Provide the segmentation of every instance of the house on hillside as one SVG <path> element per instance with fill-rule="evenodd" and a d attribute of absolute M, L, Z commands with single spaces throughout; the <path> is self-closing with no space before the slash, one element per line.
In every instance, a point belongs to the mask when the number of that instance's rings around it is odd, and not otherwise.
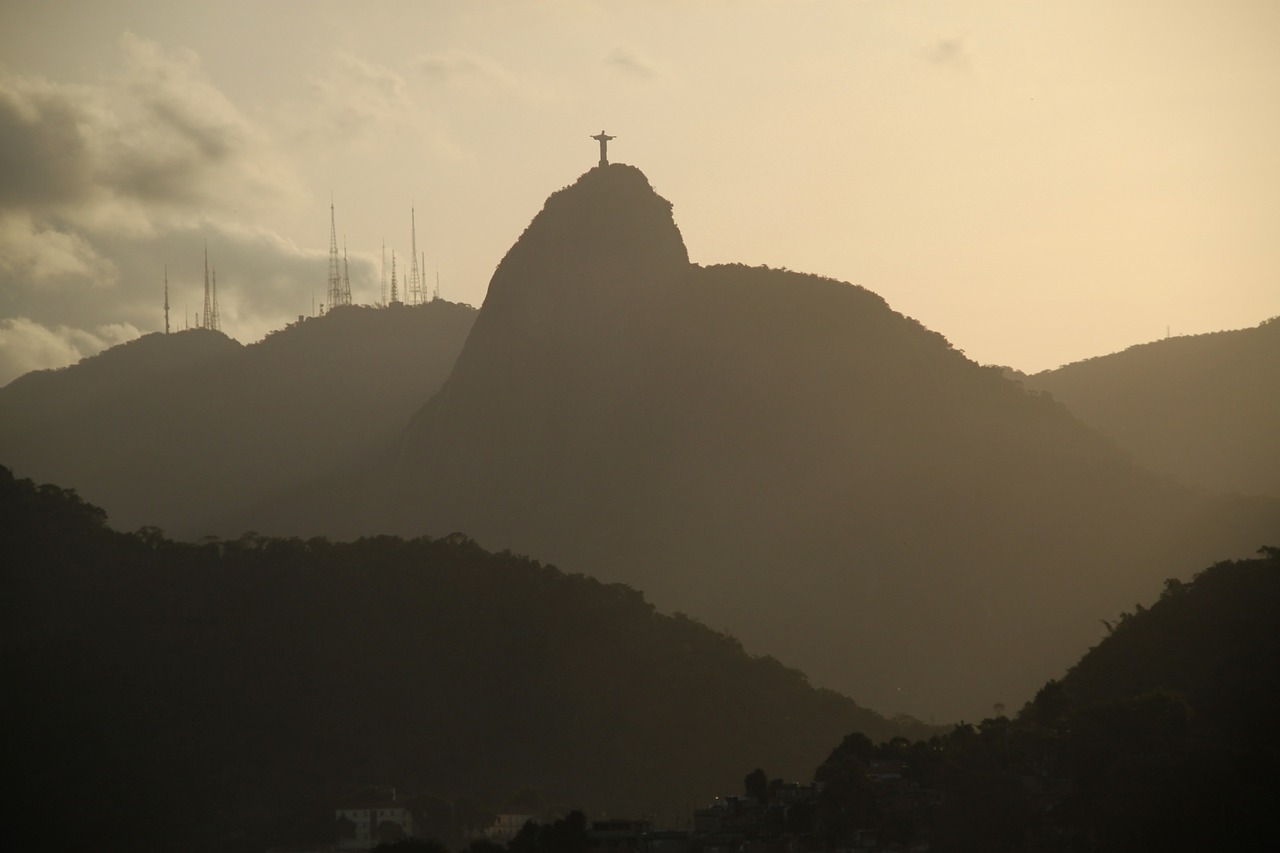
<path fill-rule="evenodd" d="M 500 844 L 504 845 L 514 839 L 527 822 L 535 819 L 535 815 L 528 813 L 503 813 L 496 816 L 494 822 L 489 826 L 478 832 L 469 833 L 465 839 L 469 841 L 482 838 Z"/>
<path fill-rule="evenodd" d="M 695 834 L 712 835 L 727 833 L 745 834 L 754 830 L 759 826 L 763 810 L 760 802 L 753 797 L 728 796 L 717 798 L 710 807 L 695 810 L 694 815 Z"/>
<path fill-rule="evenodd" d="M 369 850 L 379 844 L 414 837 L 414 827 L 412 814 L 405 805 L 394 800 L 382 801 L 362 801 L 345 804 L 336 809 L 336 818 L 339 829 L 337 846 L 339 850 Z"/>

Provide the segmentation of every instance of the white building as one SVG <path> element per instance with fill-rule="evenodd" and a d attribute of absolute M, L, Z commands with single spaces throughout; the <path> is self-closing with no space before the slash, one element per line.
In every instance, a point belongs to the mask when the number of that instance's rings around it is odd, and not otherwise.
<path fill-rule="evenodd" d="M 340 850 L 368 850 L 385 841 L 393 841 L 414 836 L 413 816 L 403 804 L 394 801 L 370 802 L 347 803 L 336 810 L 336 818 L 341 828 L 337 845 Z"/>

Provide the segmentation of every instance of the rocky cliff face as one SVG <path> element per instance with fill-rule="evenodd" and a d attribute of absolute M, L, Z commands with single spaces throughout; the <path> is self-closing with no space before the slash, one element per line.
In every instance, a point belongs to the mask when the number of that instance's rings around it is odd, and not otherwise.
<path fill-rule="evenodd" d="M 581 515 L 576 507 L 595 505 L 647 461 L 633 440 L 655 414 L 649 410 L 658 377 L 651 356 L 690 270 L 687 253 L 667 202 L 658 196 L 635 167 L 614 164 L 587 172 L 575 184 L 551 196 L 545 206 L 499 265 L 477 322 L 445 387 L 412 420 L 394 479 L 395 508 L 383 517 L 400 518 L 401 529 L 457 529 L 482 535 L 517 529 L 528 532 L 512 540 L 533 553 L 548 540 L 536 531 L 556 528 L 558 540 L 602 520 L 594 514 Z"/>

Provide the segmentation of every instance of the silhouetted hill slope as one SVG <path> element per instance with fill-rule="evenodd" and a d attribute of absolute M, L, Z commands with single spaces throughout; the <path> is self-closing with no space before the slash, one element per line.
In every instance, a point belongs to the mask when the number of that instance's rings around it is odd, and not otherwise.
<path fill-rule="evenodd" d="M 0 390 L 0 459 L 22 475 L 65 483 L 106 507 L 115 523 L 126 529 L 153 524 L 183 537 L 229 532 L 226 520 L 264 497 L 326 473 L 366 464 L 402 431 L 411 413 L 443 383 L 476 315 L 475 309 L 443 301 L 422 306 L 381 309 L 345 307 L 291 326 L 245 348 L 219 333 L 203 330 L 148 335 L 61 370 L 32 372 Z"/>
<path fill-rule="evenodd" d="M 1168 339 L 1132 347 L 1121 352 L 1076 363 L 1023 379 L 1028 387 L 1050 392 L 1082 420 L 1115 440 L 1141 464 L 1216 491 L 1280 496 L 1280 320 L 1273 319 L 1254 328 Z"/>
<path fill-rule="evenodd" d="M 1061 681 L 1061 689 L 1074 704 L 1128 700 L 1154 690 L 1172 690 L 1183 696 L 1200 717 L 1237 747 L 1268 745 L 1274 757 L 1280 758 L 1273 741 L 1259 736 L 1271 729 L 1280 711 L 1280 631 L 1276 631 L 1276 616 L 1280 611 L 1280 548 L 1268 547 L 1255 559 L 1221 562 L 1196 574 L 1190 581 L 1168 580 L 1161 598 L 1147 609 L 1140 605 L 1118 617 L 1108 635 L 1073 667 Z"/>
<path fill-rule="evenodd" d="M 956 718 L 1028 696 L 1045 672 L 1065 666 L 1095 638 L 1089 626 L 1180 564 L 1188 571 L 1217 555 L 1248 552 L 1280 521 L 1276 505 L 1217 508 L 1206 499 L 1141 470 L 1052 400 L 1027 393 L 995 370 L 974 365 L 942 339 L 860 287 L 787 271 L 690 265 L 670 208 L 636 168 L 616 164 L 590 171 L 551 198 L 497 268 L 486 301 L 448 382 L 414 420 L 395 466 L 367 484 L 341 517 L 311 529 L 342 535 L 391 529 L 404 533 L 465 531 L 490 547 L 508 548 L 643 588 L 660 606 L 686 610 L 882 709 Z"/>
<path fill-rule="evenodd" d="M 873 832 L 885 849 L 913 849 L 923 843 L 937 850 L 1136 851 L 1272 850 L 1276 845 L 1275 803 L 1280 795 L 1280 749 L 1271 734 L 1280 706 L 1280 634 L 1275 629 L 1275 614 L 1280 608 L 1280 548 L 1261 548 L 1261 558 L 1216 564 L 1186 583 L 1170 580 L 1157 603 L 1127 615 L 1059 681 L 1049 681 L 1013 720 L 1000 714 L 914 744 L 902 740 L 878 744 L 857 732 L 844 738 L 814 774 L 825 786 L 815 804 L 811 831 L 819 832 L 832 850 L 856 846 L 858 836 Z"/>
<path fill-rule="evenodd" d="M 1071 778 L 1070 795 L 1055 812 L 1057 820 L 1074 826 L 1077 838 L 1091 838 L 1097 850 L 1271 850 L 1275 840 L 1274 804 L 1280 792 L 1280 750 L 1269 734 L 1280 711 L 1280 634 L 1275 629 L 1275 615 L 1280 605 L 1280 549 L 1266 546 L 1258 559 L 1219 562 L 1187 582 L 1167 580 L 1164 593 L 1151 607 L 1123 615 L 1106 638 L 1084 656 L 1060 681 L 1049 682 L 1020 714 L 1006 743 L 1013 743 L 1044 774 Z"/>
<path fill-rule="evenodd" d="M 789 776 L 805 775 L 838 735 L 855 727 L 881 737 L 924 733 L 913 721 L 891 723 L 836 694 L 810 687 L 802 674 L 768 658 L 749 658 L 736 641 L 682 616 L 660 616 L 638 591 L 576 576 L 509 554 L 489 554 L 461 535 L 408 541 L 384 537 L 347 544 L 252 537 L 196 545 L 172 542 L 149 530 L 127 535 L 107 528 L 105 514 L 66 491 L 17 479 L 0 467 L 0 670 L 7 696 L 3 709 L 8 849 L 84 848 L 122 843 L 137 849 L 261 849 L 270 844 L 331 839 L 334 804 L 371 784 L 446 797 L 474 796 L 493 807 L 518 790 L 533 786 L 546 803 L 630 815 L 679 813 L 733 786 L 756 759 Z"/>

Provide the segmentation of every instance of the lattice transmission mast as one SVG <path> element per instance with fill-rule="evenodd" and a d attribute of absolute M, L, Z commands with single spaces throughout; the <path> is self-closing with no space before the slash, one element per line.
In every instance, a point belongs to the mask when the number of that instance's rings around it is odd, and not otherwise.
<path fill-rule="evenodd" d="M 346 239 L 344 235 L 343 252 L 343 268 L 341 294 L 341 299 L 339 304 L 346 305 L 351 305 L 352 301 L 347 253 Z"/>
<path fill-rule="evenodd" d="M 411 206 L 411 246 L 412 256 L 411 268 L 406 286 L 409 305 L 420 304 L 423 300 L 423 285 L 416 246 L 416 215 L 414 210 Z"/>
<path fill-rule="evenodd" d="M 331 199 L 331 239 L 326 303 L 329 311 L 343 303 L 343 293 L 342 278 L 336 236 L 336 225 L 334 205 Z"/>
<path fill-rule="evenodd" d="M 212 313 L 212 296 L 210 286 L 210 279 L 207 246 L 206 242 L 204 249 L 204 293 L 203 312 L 200 317 L 199 327 L 207 329 L 211 328 L 210 324 Z"/>
<path fill-rule="evenodd" d="M 215 331 L 220 331 L 220 319 L 216 280 L 216 265 L 211 268 L 211 298 L 212 312 L 208 315 L 207 328 Z"/>

